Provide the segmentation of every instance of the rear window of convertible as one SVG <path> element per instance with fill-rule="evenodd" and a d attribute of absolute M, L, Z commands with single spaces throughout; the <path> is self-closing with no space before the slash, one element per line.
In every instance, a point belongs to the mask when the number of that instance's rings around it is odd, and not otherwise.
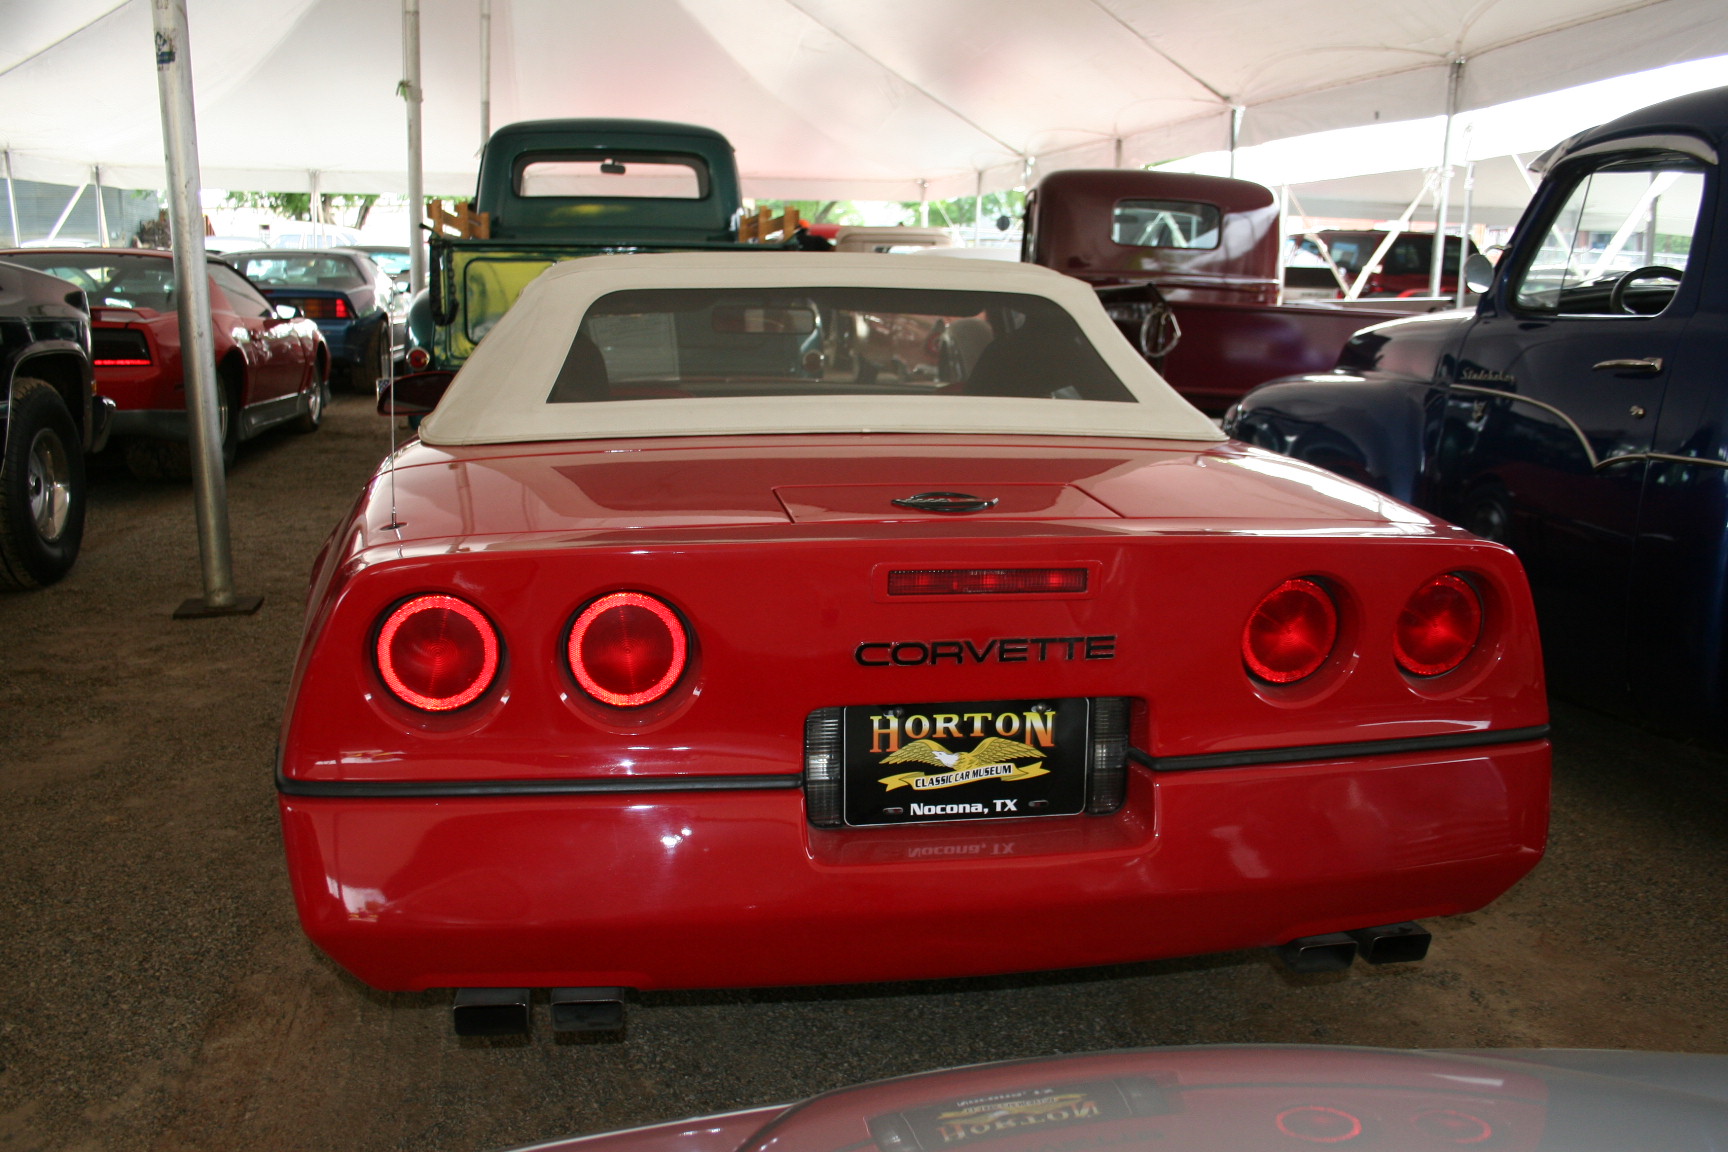
<path fill-rule="evenodd" d="M 1136 402 L 1068 312 L 1052 300 L 1025 294 L 884 288 L 819 288 L 815 289 L 680 289 L 620 291 L 599 298 L 589 309 L 546 401 L 551 404 L 657 399 L 815 395 L 981 396 Z"/>

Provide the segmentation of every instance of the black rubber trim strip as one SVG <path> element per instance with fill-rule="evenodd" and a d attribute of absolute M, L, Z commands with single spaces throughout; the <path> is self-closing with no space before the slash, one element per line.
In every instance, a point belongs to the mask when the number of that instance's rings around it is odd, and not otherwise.
<path fill-rule="evenodd" d="M 1513 743 L 1546 738 L 1550 731 L 1548 724 L 1523 728 L 1491 730 L 1362 742 L 1301 746 L 1170 757 L 1157 757 L 1131 746 L 1129 758 L 1154 771 L 1164 772 L 1197 770 L 1449 749 Z"/>
<path fill-rule="evenodd" d="M 287 779 L 278 772 L 276 782 L 279 792 L 291 796 L 335 798 L 373 798 L 474 797 L 746 790 L 802 788 L 803 774 L 785 774 L 738 776 L 669 776 L 624 778 L 470 781 L 310 781 Z"/>
<path fill-rule="evenodd" d="M 288 779 L 277 772 L 277 790 L 291 796 L 342 798 L 415 798 L 422 797 L 605 794 L 659 792 L 800 789 L 803 785 L 802 773 L 740 776 L 675 776 L 585 779 L 470 781 L 305 781 Z M 1546 738 L 1550 730 L 1548 724 L 1532 727 L 1323 745 L 1313 745 L 1172 757 L 1156 757 L 1130 745 L 1128 758 L 1156 772 L 1185 771 L 1506 744 Z"/>

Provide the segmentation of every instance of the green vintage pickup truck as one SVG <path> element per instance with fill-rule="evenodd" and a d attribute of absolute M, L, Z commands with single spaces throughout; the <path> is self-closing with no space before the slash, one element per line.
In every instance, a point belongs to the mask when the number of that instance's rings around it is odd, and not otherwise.
<path fill-rule="evenodd" d="M 428 289 L 415 300 L 410 315 L 413 368 L 455 370 L 533 279 L 556 261 L 605 253 L 796 246 L 796 215 L 769 222 L 756 218 L 741 221 L 742 201 L 732 145 L 713 129 L 669 122 L 615 119 L 562 119 L 515 123 L 495 131 L 483 153 L 475 201 L 453 213 L 434 209 Z M 760 240 L 778 231 L 780 241 L 764 245 Z"/>

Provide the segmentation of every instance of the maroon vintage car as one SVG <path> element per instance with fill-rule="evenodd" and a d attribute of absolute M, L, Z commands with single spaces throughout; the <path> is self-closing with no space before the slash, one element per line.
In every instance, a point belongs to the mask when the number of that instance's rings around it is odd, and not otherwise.
<path fill-rule="evenodd" d="M 187 474 L 189 466 L 185 396 L 172 255 L 166 251 L 67 248 L 0 251 L 0 258 L 56 276 L 85 291 L 92 316 L 92 358 L 98 392 L 115 400 L 112 441 L 123 446 L 128 466 L 142 478 Z M 215 356 L 221 383 L 219 395 L 224 460 L 232 464 L 240 442 L 278 424 L 293 421 L 305 432 L 318 428 L 328 396 L 329 350 L 315 323 L 272 305 L 254 285 L 228 264 L 211 258 L 208 265 Z"/>
<path fill-rule="evenodd" d="M 1333 298 L 1345 294 L 1339 277 L 1325 261 L 1329 258 L 1348 283 L 1353 283 L 1372 262 L 1359 297 L 1426 297 L 1433 286 L 1432 265 L 1435 238 L 1433 232 L 1410 231 L 1395 235 L 1385 230 L 1328 230 L 1291 238 L 1283 277 L 1286 289 L 1310 289 L 1311 298 Z M 1439 288 L 1444 296 L 1456 293 L 1458 271 L 1462 259 L 1479 251 L 1472 242 L 1465 251 L 1460 237 L 1449 236 L 1444 239 L 1445 251 Z"/>
<path fill-rule="evenodd" d="M 1179 392 L 1205 411 L 1220 412 L 1256 385 L 1282 375 L 1330 370 L 1348 337 L 1365 325 L 1407 314 L 1412 307 L 1332 301 L 1281 304 L 1279 211 L 1275 195 L 1260 184 L 1218 177 L 1133 170 L 1069 170 L 1050 174 L 1028 198 L 1022 258 L 1091 282 L 1117 323 Z"/>

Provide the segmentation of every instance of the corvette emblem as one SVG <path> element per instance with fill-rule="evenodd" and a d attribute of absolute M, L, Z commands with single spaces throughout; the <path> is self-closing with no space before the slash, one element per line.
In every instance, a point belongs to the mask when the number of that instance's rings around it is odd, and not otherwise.
<path fill-rule="evenodd" d="M 1048 769 L 1033 764 L 1021 765 L 1011 761 L 1045 758 L 1045 753 L 1025 742 L 997 737 L 987 737 L 969 752 L 951 752 L 932 739 L 917 739 L 883 759 L 881 764 L 922 763 L 944 770 L 933 774 L 912 770 L 879 779 L 889 792 L 908 785 L 917 791 L 946 788 L 982 779 L 1027 779 L 1048 774 Z"/>

